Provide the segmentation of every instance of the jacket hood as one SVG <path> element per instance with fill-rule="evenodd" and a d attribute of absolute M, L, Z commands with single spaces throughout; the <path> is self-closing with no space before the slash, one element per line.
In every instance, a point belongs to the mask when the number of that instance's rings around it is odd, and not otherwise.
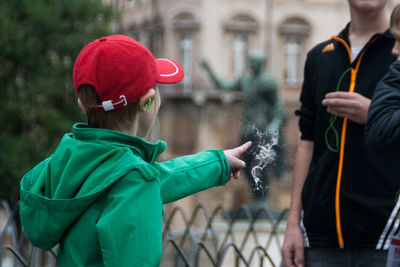
<path fill-rule="evenodd" d="M 162 140 L 155 143 L 149 143 L 140 138 L 111 130 L 88 128 L 86 124 L 74 124 L 73 133 L 65 135 L 54 153 L 47 159 L 36 166 L 21 179 L 21 205 L 20 210 L 21 220 L 28 238 L 34 246 L 48 250 L 57 244 L 65 231 L 94 201 L 114 183 L 126 174 L 138 167 L 138 162 L 143 161 L 153 164 L 158 155 L 164 151 L 167 145 Z"/>

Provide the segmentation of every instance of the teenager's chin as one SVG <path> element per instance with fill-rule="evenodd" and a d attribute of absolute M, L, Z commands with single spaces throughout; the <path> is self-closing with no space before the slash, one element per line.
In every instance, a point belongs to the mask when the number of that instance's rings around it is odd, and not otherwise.
<path fill-rule="evenodd" d="M 352 5 L 358 10 L 364 12 L 372 12 L 382 9 L 380 8 L 384 8 L 387 2 L 386 0 L 350 0 L 351 3 L 352 1 Z"/>

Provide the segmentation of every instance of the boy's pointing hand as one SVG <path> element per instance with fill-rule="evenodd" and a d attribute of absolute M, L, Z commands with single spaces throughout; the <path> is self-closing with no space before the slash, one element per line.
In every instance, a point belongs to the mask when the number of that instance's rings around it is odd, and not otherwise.
<path fill-rule="evenodd" d="M 252 143 L 249 141 L 240 146 L 232 149 L 224 150 L 224 153 L 230 165 L 231 170 L 230 171 L 230 175 L 229 180 L 232 176 L 236 179 L 239 178 L 240 172 L 241 169 L 245 167 L 245 162 L 240 159 L 240 157 L 245 151 L 251 147 Z"/>

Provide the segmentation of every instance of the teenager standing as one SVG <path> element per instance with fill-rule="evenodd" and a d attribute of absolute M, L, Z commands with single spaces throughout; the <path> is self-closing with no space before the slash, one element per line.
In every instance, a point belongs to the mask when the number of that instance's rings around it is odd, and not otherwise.
<path fill-rule="evenodd" d="M 386 261 L 386 249 L 388 237 L 394 229 L 394 196 L 398 186 L 391 184 L 396 166 L 391 158 L 384 153 L 376 154 L 364 142 L 364 127 L 371 98 L 377 83 L 383 76 L 395 58 L 390 52 L 395 41 L 388 30 L 389 24 L 386 12 L 388 0 L 348 0 L 351 20 L 340 34 L 316 46 L 308 53 L 301 96 L 301 107 L 298 112 L 301 137 L 296 156 L 294 169 L 291 205 L 282 252 L 286 266 L 383 266 Z"/>

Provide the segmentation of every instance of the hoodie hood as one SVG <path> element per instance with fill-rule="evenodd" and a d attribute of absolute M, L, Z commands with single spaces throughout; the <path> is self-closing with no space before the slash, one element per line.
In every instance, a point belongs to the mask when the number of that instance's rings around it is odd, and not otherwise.
<path fill-rule="evenodd" d="M 21 179 L 21 197 L 20 216 L 27 236 L 34 246 L 48 250 L 57 244 L 65 231 L 95 200 L 113 184 L 129 172 L 137 168 L 143 161 L 153 164 L 157 158 L 166 148 L 165 142 L 161 141 L 154 143 L 147 142 L 140 138 L 111 130 L 88 128 L 86 124 L 79 124 L 73 125 L 73 133 L 64 136 L 53 155 L 36 166 Z"/>

